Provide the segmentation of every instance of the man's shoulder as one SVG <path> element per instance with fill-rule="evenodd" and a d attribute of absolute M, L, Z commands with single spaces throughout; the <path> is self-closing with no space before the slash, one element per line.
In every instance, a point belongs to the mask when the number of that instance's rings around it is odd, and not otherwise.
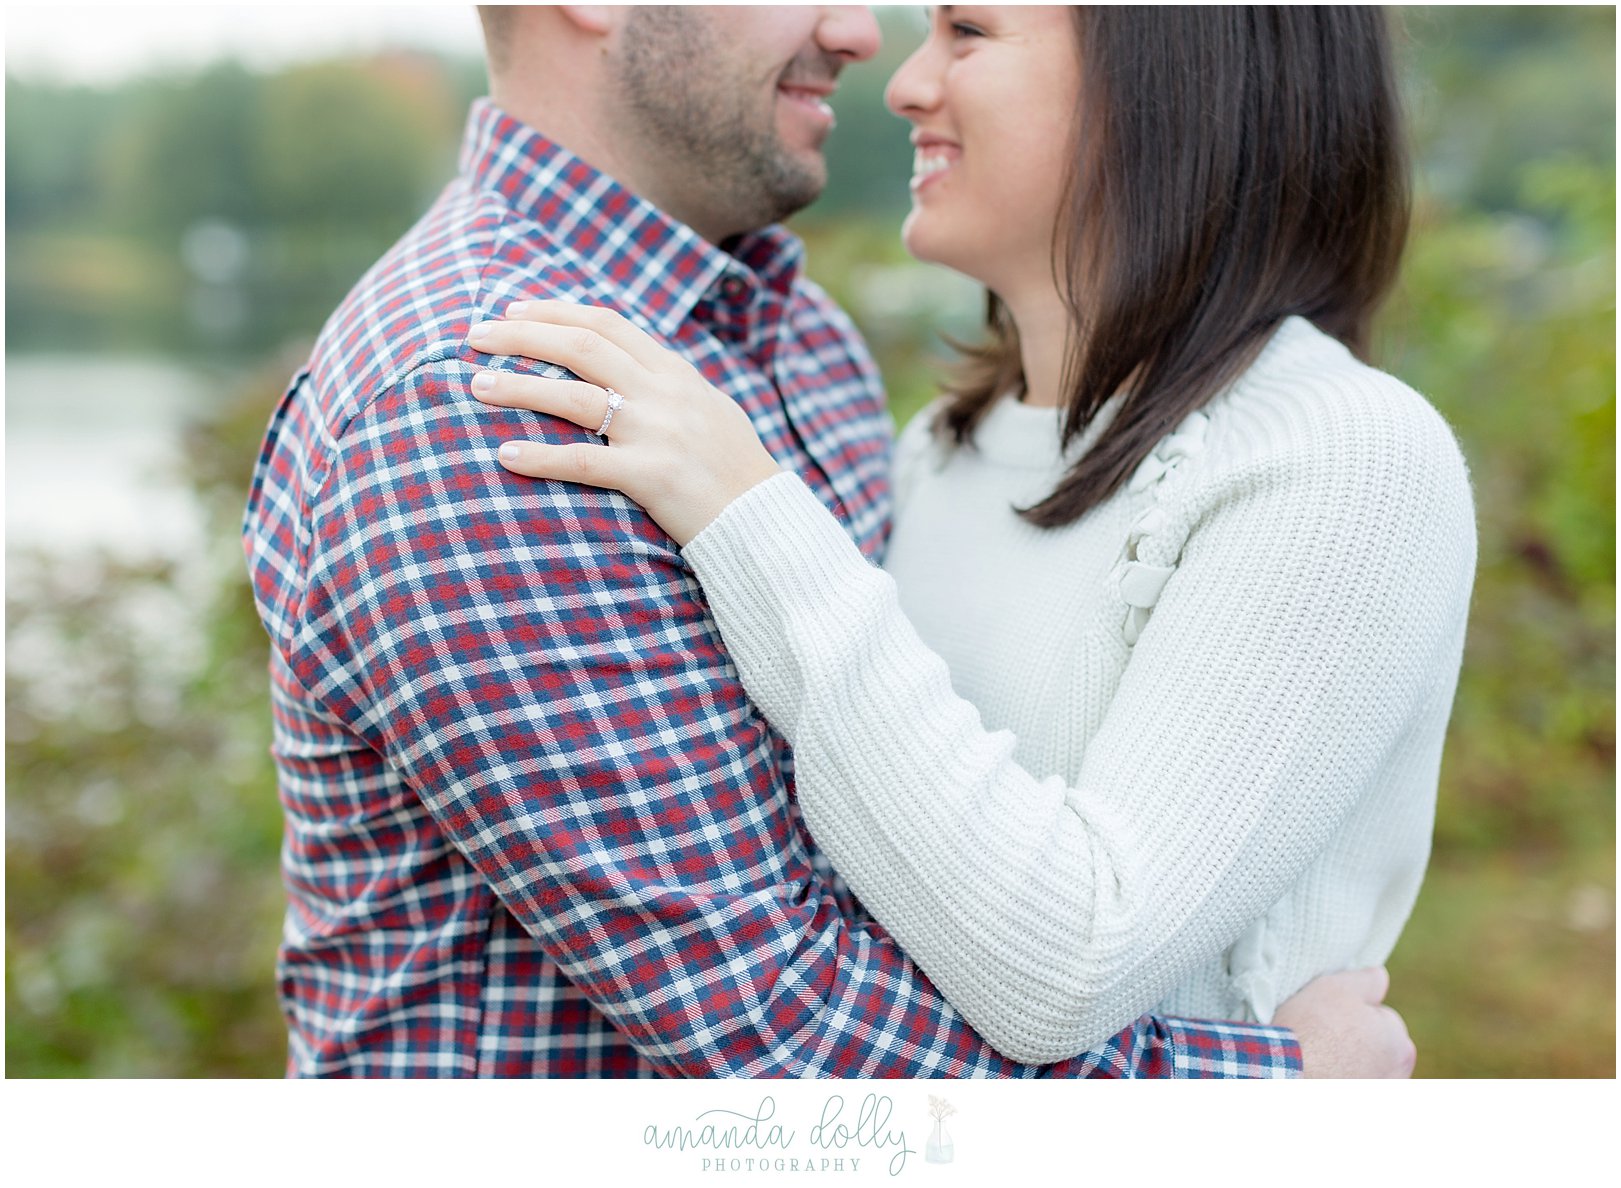
<path fill-rule="evenodd" d="M 545 226 L 515 213 L 498 194 L 472 191 L 460 182 L 452 184 L 429 211 L 369 269 L 337 307 L 317 339 L 307 367 L 307 389 L 331 440 L 341 438 L 349 422 L 426 368 L 476 359 L 464 341 L 472 323 L 499 315 L 508 303 L 525 297 L 584 301 L 600 301 L 592 278 L 581 269 L 572 254 L 560 248 Z"/>

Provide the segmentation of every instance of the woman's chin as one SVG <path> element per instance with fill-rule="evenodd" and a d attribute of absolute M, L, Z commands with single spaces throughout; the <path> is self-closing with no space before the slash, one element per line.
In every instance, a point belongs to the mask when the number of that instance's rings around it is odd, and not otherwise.
<path fill-rule="evenodd" d="M 948 242 L 942 242 L 941 237 L 930 228 L 926 217 L 921 217 L 921 213 L 915 206 L 903 224 L 901 235 L 903 245 L 911 256 L 921 262 L 939 264 L 949 267 L 956 267 L 952 260 L 958 253 L 951 251 L 952 245 Z"/>

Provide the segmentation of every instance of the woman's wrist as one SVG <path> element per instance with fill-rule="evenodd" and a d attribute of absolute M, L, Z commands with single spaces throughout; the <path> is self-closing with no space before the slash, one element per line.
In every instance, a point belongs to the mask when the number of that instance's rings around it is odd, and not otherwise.
<path fill-rule="evenodd" d="M 700 480 L 687 501 L 689 506 L 670 516 L 666 529 L 683 549 L 712 524 L 728 509 L 757 488 L 774 478 L 787 473 L 763 447 L 757 443 L 737 464 L 712 475 L 699 471 L 692 472 L 692 477 Z M 712 484 L 702 482 L 707 478 L 713 478 Z"/>

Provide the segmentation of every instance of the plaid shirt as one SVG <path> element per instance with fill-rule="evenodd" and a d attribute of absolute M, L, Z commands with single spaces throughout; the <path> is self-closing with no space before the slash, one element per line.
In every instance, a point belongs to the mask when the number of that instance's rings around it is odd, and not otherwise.
<path fill-rule="evenodd" d="M 774 227 L 721 250 L 484 101 L 471 112 L 459 178 L 338 308 L 274 415 L 255 473 L 244 538 L 259 611 L 271 638 L 274 750 L 286 820 L 283 868 L 290 901 L 277 973 L 290 1035 L 289 1072 L 301 1075 L 591 1076 L 1284 1075 L 1298 1070 L 1298 1050 L 1286 1030 L 1144 1019 L 1098 1051 L 1046 1070 L 1016 1066 L 991 1051 L 856 903 L 803 831 L 792 794 L 790 751 L 747 700 L 681 552 L 636 505 L 617 493 L 517 478 L 493 462 L 496 445 L 511 436 L 564 442 L 590 436 L 562 421 L 479 404 L 468 394 L 471 374 L 492 362 L 464 345 L 466 329 L 517 298 L 540 296 L 613 306 L 683 353 L 746 409 L 771 453 L 798 470 L 875 561 L 887 538 L 889 430 L 878 377 L 852 325 L 802 274 L 799 241 Z M 492 365 L 542 373 L 546 365 L 502 358 Z"/>

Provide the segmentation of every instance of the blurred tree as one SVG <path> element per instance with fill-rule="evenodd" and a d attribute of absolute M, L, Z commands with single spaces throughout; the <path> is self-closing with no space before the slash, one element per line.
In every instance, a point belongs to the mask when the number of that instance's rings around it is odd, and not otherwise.
<path fill-rule="evenodd" d="M 5 87 L 6 119 L 5 154 L 5 217 L 8 236 L 20 230 L 99 214 L 97 206 L 104 196 L 96 168 L 102 147 L 112 133 L 107 120 L 113 105 L 105 94 L 89 88 L 36 83 L 21 84 L 8 75 Z"/>
<path fill-rule="evenodd" d="M 1401 291 L 1384 324 L 1401 347 L 1392 368 L 1426 394 L 1457 428 L 1473 470 L 1480 530 L 1480 569 L 1448 763 L 1447 792 L 1461 802 L 1438 823 L 1438 847 L 1495 848 L 1511 837 L 1520 845 L 1553 848 L 1596 840 L 1588 825 L 1613 815 L 1615 518 L 1614 401 L 1614 167 L 1556 158 L 1524 171 L 1518 203 L 1538 217 L 1426 206 L 1421 212 Z"/>
<path fill-rule="evenodd" d="M 8 81 L 8 208 L 7 329 L 14 342 L 109 347 L 135 339 L 189 352 L 262 350 L 311 331 L 370 262 L 415 219 L 454 170 L 454 150 L 468 93 L 481 89 L 482 69 L 418 54 L 397 54 L 356 62 L 324 62 L 263 77 L 231 62 L 180 78 L 137 81 L 104 91 Z M 207 225 L 244 232 L 252 262 L 232 288 L 199 289 L 182 249 L 188 233 Z"/>
<path fill-rule="evenodd" d="M 249 176 L 258 179 L 266 206 L 282 221 L 309 228 L 371 228 L 391 239 L 412 223 L 454 169 L 450 147 L 461 125 L 444 75 L 431 61 L 404 55 L 367 62 L 326 62 L 290 70 L 267 81 L 258 118 L 260 131 Z"/>
<path fill-rule="evenodd" d="M 1526 162 L 1563 154 L 1612 167 L 1615 160 L 1615 90 L 1616 14 L 1613 6 L 1422 6 L 1399 10 L 1407 32 L 1410 92 L 1418 142 L 1424 147 L 1426 181 L 1444 197 L 1489 210 L 1520 209 L 1525 199 L 1518 175 Z"/>
<path fill-rule="evenodd" d="M 256 184 L 255 167 L 263 80 L 233 62 L 211 68 L 193 80 L 135 84 L 127 108 L 110 113 L 114 134 L 104 149 L 109 221 L 115 226 L 169 238 L 202 217 L 222 218 L 243 225 L 264 221 L 273 212 Z"/>

